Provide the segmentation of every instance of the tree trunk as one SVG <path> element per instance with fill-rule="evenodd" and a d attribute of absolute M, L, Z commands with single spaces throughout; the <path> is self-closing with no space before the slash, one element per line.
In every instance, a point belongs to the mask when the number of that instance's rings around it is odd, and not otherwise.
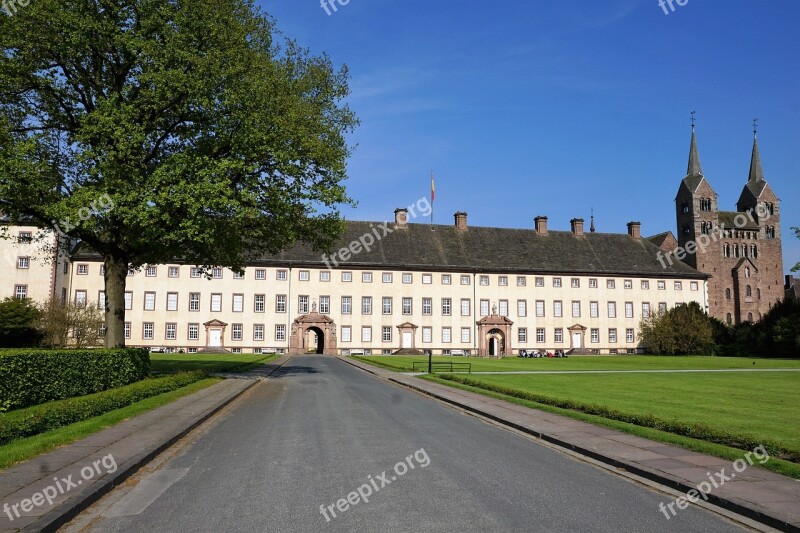
<path fill-rule="evenodd" d="M 105 323 L 106 327 L 105 344 L 106 348 L 125 347 L 124 329 L 125 317 L 125 291 L 128 268 L 127 260 L 108 254 L 104 258 L 105 274 L 104 278 L 105 286 Z"/>

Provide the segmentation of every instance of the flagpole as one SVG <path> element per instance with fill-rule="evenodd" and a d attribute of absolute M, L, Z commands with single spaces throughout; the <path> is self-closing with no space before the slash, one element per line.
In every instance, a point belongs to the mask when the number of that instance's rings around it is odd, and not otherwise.
<path fill-rule="evenodd" d="M 431 230 L 434 231 L 434 226 L 433 228 L 434 220 L 434 209 L 435 195 L 435 191 L 433 171 L 431 169 Z"/>

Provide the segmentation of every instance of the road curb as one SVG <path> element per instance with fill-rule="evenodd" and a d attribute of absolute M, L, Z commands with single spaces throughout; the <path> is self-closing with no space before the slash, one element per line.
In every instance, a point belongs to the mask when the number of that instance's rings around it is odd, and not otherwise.
<path fill-rule="evenodd" d="M 419 386 L 401 381 L 396 378 L 383 375 L 362 363 L 339 357 L 339 359 L 361 370 L 392 383 L 402 386 L 459 408 L 463 410 L 491 420 L 497 423 L 537 438 L 549 443 L 608 465 L 631 473 L 683 493 L 697 488 L 652 470 L 645 469 L 574 444 L 554 436 L 534 430 L 478 408 L 464 404 L 460 402 Z M 800 532 L 800 528 L 786 521 L 753 509 L 735 501 L 708 493 L 708 502 L 723 509 L 751 519 L 768 526 L 778 528 L 783 531 Z M 394 372 L 386 368 L 385 372 Z"/>

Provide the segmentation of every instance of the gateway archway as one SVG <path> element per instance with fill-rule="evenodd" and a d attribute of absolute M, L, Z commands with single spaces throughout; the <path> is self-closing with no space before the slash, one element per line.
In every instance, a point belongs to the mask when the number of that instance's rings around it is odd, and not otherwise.
<path fill-rule="evenodd" d="M 334 322 L 329 316 L 320 314 L 315 310 L 308 314 L 299 316 L 292 322 L 289 346 L 289 352 L 293 354 L 315 353 L 333 355 L 337 355 L 337 343 L 336 326 Z"/>

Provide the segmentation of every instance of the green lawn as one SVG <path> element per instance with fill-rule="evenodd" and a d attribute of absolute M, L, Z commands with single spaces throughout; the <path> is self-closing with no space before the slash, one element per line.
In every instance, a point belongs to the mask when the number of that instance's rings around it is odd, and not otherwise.
<path fill-rule="evenodd" d="M 276 358 L 276 354 L 207 354 L 151 353 L 151 372 L 177 372 L 195 370 L 202 370 L 208 372 L 218 372 L 245 371 Z"/>

